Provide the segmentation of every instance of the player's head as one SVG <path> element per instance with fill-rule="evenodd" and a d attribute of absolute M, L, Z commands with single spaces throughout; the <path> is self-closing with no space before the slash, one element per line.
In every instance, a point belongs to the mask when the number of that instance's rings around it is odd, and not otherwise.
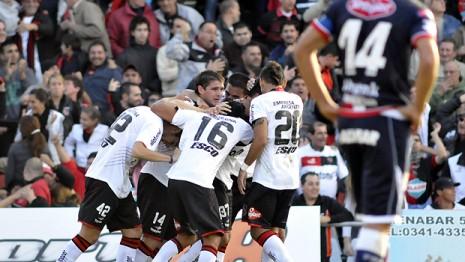
<path fill-rule="evenodd" d="M 202 72 L 196 77 L 195 82 L 195 93 L 202 99 L 210 106 L 214 106 L 220 103 L 223 97 L 224 93 L 224 78 L 219 74 L 211 70 L 207 70 Z"/>
<path fill-rule="evenodd" d="M 261 94 L 261 90 L 259 82 L 259 81 L 260 80 L 251 78 L 248 82 L 247 85 L 247 90 L 246 95 L 241 101 L 245 108 L 245 113 L 248 117 L 250 114 L 250 106 L 251 102 L 253 99 Z"/>
<path fill-rule="evenodd" d="M 234 73 L 229 77 L 227 81 L 226 92 L 226 97 L 228 98 L 237 99 L 241 99 L 245 97 L 247 93 L 247 84 L 249 80 L 248 76 L 242 73 Z"/>
<path fill-rule="evenodd" d="M 262 93 L 266 93 L 278 87 L 284 87 L 286 84 L 286 82 L 283 69 L 280 64 L 274 61 L 271 61 L 266 64 L 262 70 L 261 69 L 259 80 L 260 78 L 260 84 Z"/>
<path fill-rule="evenodd" d="M 301 185 L 303 193 L 306 199 L 316 199 L 318 196 L 320 192 L 320 180 L 319 175 L 313 172 L 309 172 L 304 174 L 301 176 Z"/>
<path fill-rule="evenodd" d="M 326 145 L 326 141 L 328 136 L 327 129 L 327 125 L 324 123 L 317 121 L 310 125 L 309 130 L 309 136 L 311 144 L 314 149 L 321 149 Z"/>
<path fill-rule="evenodd" d="M 173 147 L 178 145 L 182 130 L 176 126 L 173 125 L 166 121 L 163 121 L 163 133 L 161 139 L 162 141 L 165 145 Z"/>

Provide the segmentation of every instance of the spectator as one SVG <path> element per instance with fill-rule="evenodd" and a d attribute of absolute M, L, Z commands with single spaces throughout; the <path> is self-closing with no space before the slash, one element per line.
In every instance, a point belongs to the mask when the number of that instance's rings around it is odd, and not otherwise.
<path fill-rule="evenodd" d="M 108 88 L 111 78 L 121 82 L 121 69 L 111 63 L 107 58 L 105 45 L 101 42 L 95 42 L 89 46 L 89 65 L 83 79 L 84 90 L 88 93 L 94 105 L 98 106 L 105 124 L 112 120 L 109 114 L 111 110 L 108 94 Z"/>
<path fill-rule="evenodd" d="M 72 129 L 64 143 L 64 147 L 69 155 L 74 157 L 79 168 L 83 172 L 87 167 L 87 158 L 90 153 L 97 151 L 106 135 L 108 130 L 108 126 L 100 124 L 100 112 L 95 108 L 89 107 L 82 110 L 80 118 L 80 124 L 73 125 Z"/>
<path fill-rule="evenodd" d="M 43 168 L 43 164 L 41 160 L 36 157 L 28 159 L 25 165 L 23 174 L 25 180 L 28 184 L 32 184 L 31 188 L 34 192 L 34 194 L 37 197 L 33 200 L 28 199 L 29 206 L 34 207 L 47 207 L 51 205 L 52 201 L 50 189 L 48 184 L 44 177 Z"/>
<path fill-rule="evenodd" d="M 36 79 L 40 81 L 42 80 L 42 71 L 45 71 L 47 65 L 44 63 L 49 61 L 56 55 L 58 50 L 55 50 L 54 40 L 55 34 L 55 27 L 53 22 L 47 11 L 43 10 L 40 6 L 41 2 L 40 0 L 22 0 L 22 4 L 23 8 L 20 14 L 20 22 L 17 29 L 18 45 L 22 55 L 28 63 L 28 66 L 35 71 Z"/>
<path fill-rule="evenodd" d="M 148 20 L 142 16 L 135 16 L 131 21 L 129 26 L 130 34 L 129 45 L 118 58 L 117 62 L 120 67 L 123 68 L 130 64 L 138 68 L 142 78 L 142 86 L 144 91 L 154 91 L 161 92 L 160 81 L 157 72 L 156 64 L 157 54 L 157 49 L 148 44 L 149 36 L 152 31 Z"/>
<path fill-rule="evenodd" d="M 156 66 L 159 78 L 160 78 L 162 87 L 162 95 L 166 97 L 176 96 L 176 87 L 178 83 L 179 70 L 179 66 L 177 61 L 173 59 L 169 59 L 166 54 L 166 45 L 164 45 L 158 50 L 157 57 L 157 66 Z M 171 33 L 174 37 L 177 33 L 180 39 L 182 39 L 182 42 L 187 43 L 191 42 L 190 36 L 192 29 L 190 23 L 185 19 L 181 17 L 174 18 L 171 30 Z"/>
<path fill-rule="evenodd" d="M 6 41 L 7 37 L 6 28 L 6 23 L 2 20 L 0 18 L 0 47 L 2 43 Z M 1 6 L 1 1 L 0 4 Z"/>
<path fill-rule="evenodd" d="M 304 81 L 298 74 L 297 76 L 288 82 L 288 92 L 296 94 L 302 99 L 303 105 L 302 126 L 300 130 L 300 141 L 299 146 L 305 145 L 309 143 L 308 132 L 309 128 L 316 120 L 315 112 L 316 104 L 314 100 L 309 98 L 309 94 L 308 89 Z"/>
<path fill-rule="evenodd" d="M 15 35 L 17 30 L 19 19 L 19 13 L 20 7 L 18 2 L 13 0 L 0 0 L 0 20 L 4 21 L 5 25 L 5 29 L 7 36 L 11 36 Z"/>
<path fill-rule="evenodd" d="M 283 41 L 277 45 L 270 53 L 270 60 L 274 60 L 281 64 L 283 67 L 287 65 L 288 66 L 293 66 L 293 60 L 292 55 L 294 48 L 295 44 L 299 35 L 298 26 L 295 22 L 291 21 L 286 21 L 281 24 L 280 36 Z"/>
<path fill-rule="evenodd" d="M 430 205 L 424 209 L 438 209 L 461 210 L 465 210 L 465 206 L 456 202 L 456 187 L 460 186 L 462 183 L 457 183 L 453 181 L 453 180 L 449 178 L 441 177 L 436 181 L 435 185 L 434 198 L 434 202 Z"/>
<path fill-rule="evenodd" d="M 146 42 L 155 49 L 161 46 L 160 39 L 159 25 L 150 6 L 143 0 L 128 0 L 123 6 L 112 13 L 108 21 L 107 25 L 113 56 L 117 58 L 124 50 L 126 48 L 131 45 L 130 37 L 133 33 L 134 27 L 130 26 L 131 22 L 135 17 L 140 16 L 145 17 L 149 29 Z"/>
<path fill-rule="evenodd" d="M 320 179 L 317 173 L 309 172 L 301 176 L 301 183 L 303 194 L 299 195 L 293 202 L 293 206 L 320 206 L 320 224 L 322 225 L 320 233 L 321 261 L 324 262 L 329 262 L 331 255 L 331 227 L 327 226 L 329 224 L 355 220 L 352 213 L 334 199 L 320 194 Z"/>
<path fill-rule="evenodd" d="M 233 25 L 240 21 L 240 8 L 239 3 L 235 0 L 225 0 L 220 3 L 219 8 L 220 13 L 219 18 L 216 23 L 218 29 L 220 33 L 222 42 L 224 46 L 228 45 L 233 42 L 233 35 L 234 29 Z"/>
<path fill-rule="evenodd" d="M 250 42 L 243 47 L 241 56 L 242 64 L 232 70 L 233 72 L 238 73 L 242 73 L 247 75 L 251 78 L 258 78 L 259 74 L 264 62 L 260 46 L 257 42 Z"/>
<path fill-rule="evenodd" d="M 200 30 L 201 26 L 204 22 L 204 17 L 194 9 L 188 6 L 181 4 L 177 3 L 177 0 L 155 0 L 159 7 L 160 8 L 155 10 L 155 14 L 156 18 L 160 25 L 160 32 L 161 44 L 166 44 L 171 37 L 170 33 L 173 26 L 174 19 L 178 16 L 185 18 L 190 24 L 193 30 L 190 38 L 192 38 L 198 34 L 198 30 Z"/>
<path fill-rule="evenodd" d="M 95 3 L 85 0 L 66 0 L 68 8 L 64 15 L 64 20 L 59 24 L 62 31 L 73 34 L 80 39 L 81 45 L 81 50 L 89 50 L 93 42 L 100 41 L 105 46 L 105 50 L 108 51 L 108 55 L 111 57 L 110 45 L 108 35 L 104 23 L 104 17 L 102 11 Z"/>
<path fill-rule="evenodd" d="M 28 185 L 23 187 L 16 190 L 9 195 L 3 198 L 0 198 L 0 208 L 4 208 L 10 206 L 19 199 L 30 199 L 29 196 L 32 195 L 32 199 L 35 196 L 33 190 L 32 190 L 30 185 Z"/>
<path fill-rule="evenodd" d="M 79 78 L 73 75 L 69 75 L 64 77 L 65 94 L 71 102 L 72 109 L 71 109 L 73 121 L 74 124 L 79 123 L 80 119 L 80 115 L 81 109 L 91 106 L 92 102 L 88 94 L 84 90 L 82 82 Z"/>
<path fill-rule="evenodd" d="M 465 81 L 462 81 L 463 77 L 461 75 L 459 66 L 456 61 L 451 61 L 444 64 L 443 69 L 444 74 L 445 78 L 441 81 L 437 85 L 429 102 L 431 109 L 431 114 L 434 116 L 436 113 L 438 107 L 450 99 L 458 93 L 461 93 L 465 91 Z"/>
<path fill-rule="evenodd" d="M 328 135 L 326 124 L 317 121 L 310 125 L 309 133 L 310 143 L 308 146 L 299 147 L 296 152 L 299 165 L 300 174 L 303 175 L 309 172 L 315 173 L 319 175 L 321 186 L 321 194 L 335 199 L 338 191 L 338 185 L 347 177 L 349 172 L 339 151 L 337 148 L 328 146 L 326 143 Z"/>
<path fill-rule="evenodd" d="M 162 98 L 161 94 L 157 93 L 151 93 L 147 98 L 147 100 L 145 104 L 150 107 L 155 103 L 161 99 L 162 99 Z"/>
<path fill-rule="evenodd" d="M 438 107 L 436 115 L 436 119 L 442 125 L 440 136 L 444 138 L 444 141 L 448 147 L 449 151 L 452 152 L 455 148 L 451 148 L 449 143 L 451 139 L 455 138 L 457 129 L 457 114 L 465 113 L 465 93 L 458 93 L 443 104 Z"/>
<path fill-rule="evenodd" d="M 262 16 L 259 23 L 258 27 L 258 31 L 261 42 L 266 43 L 270 49 L 274 48 L 278 44 L 281 42 L 280 31 L 282 24 L 286 21 L 291 21 L 295 22 L 298 26 L 298 31 L 300 31 L 301 21 L 299 17 L 295 8 L 295 4 L 296 0 L 281 0 L 281 6 L 274 11 L 269 12 Z"/>
<path fill-rule="evenodd" d="M 37 83 L 34 73 L 31 69 L 27 67 L 27 62 L 23 59 L 21 59 L 17 44 L 12 39 L 8 39 L 1 47 L 1 52 L 0 61 L 1 59 L 0 76 L 4 79 L 6 86 L 6 101 L 2 102 L 6 104 L 6 118 L 10 120 L 17 120 L 20 116 L 20 111 L 21 103 L 20 98 L 27 88 Z"/>
<path fill-rule="evenodd" d="M 144 101 L 142 97 L 142 92 L 140 86 L 137 84 L 129 82 L 124 82 L 121 86 L 121 93 L 114 90 L 109 90 L 111 94 L 112 100 L 112 105 L 114 109 L 115 116 L 119 116 L 123 111 L 129 108 L 142 105 Z"/>
<path fill-rule="evenodd" d="M 22 139 L 12 144 L 8 152 L 8 160 L 6 171 L 6 181 L 7 188 L 11 188 L 15 185 L 20 185 L 24 184 L 24 178 L 22 173 L 27 160 L 33 157 L 40 157 L 41 154 L 50 154 L 45 136 L 41 133 L 39 119 L 33 116 L 30 115 L 24 116 L 19 120 L 19 131 Z"/>
<path fill-rule="evenodd" d="M 429 7 L 433 14 L 436 22 L 438 35 L 437 34 L 438 42 L 446 38 L 451 38 L 456 31 L 460 28 L 461 22 L 451 15 L 445 14 L 446 8 L 445 0 L 425 0 L 425 4 Z"/>
<path fill-rule="evenodd" d="M 223 55 L 221 50 L 216 44 L 217 28 L 214 22 L 204 22 L 201 26 L 194 42 L 187 44 L 182 41 L 179 37 L 174 37 L 167 43 L 166 52 L 168 58 L 178 61 L 179 67 L 179 79 L 176 89 L 178 93 L 187 88 L 192 79 L 205 69 L 214 71 L 220 73 L 226 72 L 227 64 L 226 58 Z"/>
<path fill-rule="evenodd" d="M 59 69 L 62 75 L 67 75 L 79 72 L 83 73 L 85 64 L 87 60 L 87 54 L 81 50 L 81 44 L 79 38 L 72 34 L 64 34 L 61 40 L 61 44 L 60 48 L 62 53 L 57 57 L 55 64 Z"/>

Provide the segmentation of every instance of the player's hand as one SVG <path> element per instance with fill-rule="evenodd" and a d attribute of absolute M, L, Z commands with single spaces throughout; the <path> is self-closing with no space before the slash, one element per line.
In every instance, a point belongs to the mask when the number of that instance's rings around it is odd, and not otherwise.
<path fill-rule="evenodd" d="M 400 113 L 401 113 L 410 121 L 411 125 L 411 129 L 412 133 L 417 133 L 418 127 L 420 126 L 421 122 L 421 112 L 419 112 L 413 104 L 409 104 L 398 109 Z"/>
<path fill-rule="evenodd" d="M 218 114 L 224 115 L 229 114 L 227 113 L 231 112 L 231 108 L 229 104 L 225 102 L 223 102 L 213 107 L 211 107 L 206 109 L 206 113 L 214 115 L 220 115 Z"/>
<path fill-rule="evenodd" d="M 339 106 L 338 108 L 337 104 L 331 105 L 327 104 L 329 105 L 318 105 L 318 107 L 323 115 L 324 116 L 329 120 L 334 123 L 335 123 L 339 112 Z"/>
<path fill-rule="evenodd" d="M 246 191 L 246 187 L 247 173 L 246 171 L 241 169 L 239 172 L 238 181 L 237 179 L 238 184 L 238 188 L 240 193 L 243 195 L 245 195 Z"/>

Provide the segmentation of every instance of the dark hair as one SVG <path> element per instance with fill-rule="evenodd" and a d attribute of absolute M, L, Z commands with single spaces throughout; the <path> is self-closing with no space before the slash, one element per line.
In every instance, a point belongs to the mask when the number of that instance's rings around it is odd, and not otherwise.
<path fill-rule="evenodd" d="M 229 116 L 243 119 L 244 121 L 248 122 L 248 118 L 246 115 L 245 110 L 245 106 L 241 103 L 240 102 L 229 99 L 226 99 L 225 102 L 229 103 L 227 104 L 231 107 L 231 111 L 226 115 Z"/>
<path fill-rule="evenodd" d="M 250 42 L 243 46 L 241 50 L 242 55 L 244 53 L 245 53 L 246 50 L 250 47 L 257 47 L 261 50 L 259 51 L 263 51 L 261 49 L 261 47 L 259 43 L 254 41 L 250 41 Z"/>
<path fill-rule="evenodd" d="M 262 69 L 260 73 L 260 77 L 259 78 L 265 81 L 270 84 L 277 86 L 284 85 L 285 83 L 284 71 L 280 64 L 274 61 L 269 61 Z"/>
<path fill-rule="evenodd" d="M 124 94 L 125 94 L 129 95 L 131 90 L 132 85 L 133 86 L 136 86 L 140 88 L 140 86 L 138 84 L 130 82 L 124 82 L 121 86 L 121 95 Z"/>
<path fill-rule="evenodd" d="M 247 28 L 250 32 L 251 30 L 248 24 L 247 24 L 243 22 L 239 22 L 233 25 L 234 31 L 235 31 L 242 28 Z"/>
<path fill-rule="evenodd" d="M 47 91 L 45 89 L 41 88 L 36 88 L 38 89 L 33 89 L 30 93 L 30 95 L 34 95 L 38 101 L 39 100 L 41 102 L 46 105 L 49 99 L 49 95 Z"/>
<path fill-rule="evenodd" d="M 27 115 L 22 117 L 19 121 L 19 127 L 23 140 L 25 140 L 34 157 L 40 157 L 44 150 L 47 146 L 47 142 L 45 137 L 40 131 L 41 126 L 38 118 L 34 116 Z"/>
<path fill-rule="evenodd" d="M 86 113 L 91 119 L 100 121 L 101 117 L 101 113 L 100 112 L 96 107 L 90 106 L 89 107 L 83 108 L 81 111 L 81 113 Z"/>
<path fill-rule="evenodd" d="M 99 46 L 99 45 L 103 47 L 104 51 L 107 52 L 107 49 L 104 43 L 102 42 L 104 41 L 98 40 L 97 40 L 93 42 L 89 45 L 87 52 L 88 51 L 89 54 L 91 49 L 91 48 L 95 46 Z"/>
<path fill-rule="evenodd" d="M 211 70 L 207 70 L 202 72 L 194 79 L 195 87 L 195 93 L 199 95 L 198 88 L 198 86 L 203 86 L 201 87 L 205 88 L 213 81 L 217 81 L 224 82 L 224 77 L 219 74 Z"/>
<path fill-rule="evenodd" d="M 446 38 L 442 40 L 441 40 L 439 44 L 439 45 L 444 42 L 451 43 L 454 45 L 454 50 L 456 51 L 458 48 L 458 46 L 455 40 L 451 38 Z"/>
<path fill-rule="evenodd" d="M 183 17 L 178 15 L 175 15 L 172 19 L 173 22 L 175 19 L 178 19 L 184 21 L 190 25 L 192 28 L 192 25 L 190 21 Z M 174 24 L 175 23 L 172 23 L 171 26 L 171 28 Z"/>
<path fill-rule="evenodd" d="M 320 50 L 318 55 L 323 56 L 325 56 L 329 54 L 334 55 L 339 55 L 339 51 L 337 46 L 336 43 L 332 42 L 331 42 L 328 44 Z"/>
<path fill-rule="evenodd" d="M 293 20 L 287 20 L 283 22 L 282 22 L 280 26 L 280 31 L 278 32 L 282 33 L 285 26 L 294 26 L 297 32 L 298 31 L 299 33 L 299 25 Z"/>
<path fill-rule="evenodd" d="M 247 84 L 249 80 L 249 77 L 246 75 L 242 73 L 234 73 L 228 78 L 227 82 L 231 85 L 235 87 L 238 87 L 242 89 L 247 90 Z"/>
<path fill-rule="evenodd" d="M 301 185 L 304 185 L 306 181 L 306 178 L 309 176 L 320 176 L 317 173 L 313 172 L 308 172 L 304 174 L 300 177 Z"/>
<path fill-rule="evenodd" d="M 314 134 L 316 129 L 316 127 L 324 126 L 327 127 L 327 124 L 324 123 L 319 121 L 316 121 L 311 124 L 310 124 L 308 129 L 309 133 Z"/>
<path fill-rule="evenodd" d="M 216 25 L 214 26 L 217 27 L 215 22 L 211 21 L 204 21 L 204 22 L 200 24 L 199 29 L 198 31 L 202 31 L 203 27 L 208 24 Z"/>
<path fill-rule="evenodd" d="M 84 91 L 83 87 L 83 83 L 81 79 L 74 75 L 71 74 L 69 75 L 64 76 L 64 81 L 71 81 L 75 87 L 79 88 L 79 90 L 77 94 L 77 98 L 79 101 L 82 97 Z"/>
<path fill-rule="evenodd" d="M 149 32 L 151 31 L 150 24 L 148 20 L 148 19 L 143 16 L 137 15 L 139 16 L 135 16 L 131 21 L 129 27 L 130 32 L 134 32 L 138 25 L 145 24 L 148 26 L 148 30 Z"/>
<path fill-rule="evenodd" d="M 87 158 L 87 160 L 94 158 L 96 158 L 97 154 L 97 151 L 93 151 L 95 152 L 90 153 Z"/>
<path fill-rule="evenodd" d="M 249 90 L 248 88 L 247 94 L 248 96 L 253 97 L 256 95 L 260 95 L 261 93 L 261 89 L 258 77 L 254 82 L 252 87 Z"/>
<path fill-rule="evenodd" d="M 68 47 L 70 47 L 74 50 L 77 51 L 81 50 L 81 43 L 80 39 L 73 34 L 66 33 L 68 34 L 64 34 L 61 40 L 61 43 Z"/>
<path fill-rule="evenodd" d="M 2 52 L 3 54 L 5 46 L 14 45 L 18 46 L 16 42 L 15 37 L 10 37 L 8 38 L 1 44 L 0 49 Z"/>

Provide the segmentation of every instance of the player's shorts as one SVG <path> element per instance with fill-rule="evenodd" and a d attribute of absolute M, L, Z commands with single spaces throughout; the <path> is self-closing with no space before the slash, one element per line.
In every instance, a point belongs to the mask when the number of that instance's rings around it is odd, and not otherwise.
<path fill-rule="evenodd" d="M 237 215 L 240 210 L 243 210 L 245 202 L 245 195 L 241 194 L 238 188 L 238 182 L 237 184 L 238 177 L 236 176 L 232 176 L 231 174 L 232 181 L 233 179 L 233 184 L 231 189 L 232 195 L 232 221 L 234 221 L 235 220 Z M 248 192 L 252 184 L 252 177 L 246 179 L 246 192 Z M 243 211 L 242 215 L 242 219 L 243 221 L 247 221 L 246 216 L 246 212 Z"/>
<path fill-rule="evenodd" d="M 125 199 L 119 199 L 105 182 L 92 178 L 86 177 L 85 192 L 84 200 L 81 204 L 78 215 L 78 220 L 84 224 L 101 230 L 106 225 L 110 232 L 117 230 L 133 228 L 140 226 L 140 222 L 137 211 L 137 207 L 131 192 Z"/>
<path fill-rule="evenodd" d="M 137 204 L 139 208 L 144 235 L 151 237 L 160 241 L 171 239 L 176 236 L 176 231 L 172 215 L 169 211 L 168 202 L 168 189 L 152 175 L 145 173 L 141 173 L 138 181 L 137 200 Z"/>
<path fill-rule="evenodd" d="M 220 219 L 221 219 L 224 231 L 225 230 L 230 230 L 232 226 L 231 219 L 232 193 L 222 181 L 216 178 L 215 178 L 213 182 L 214 189 L 216 197 L 218 202 Z"/>
<path fill-rule="evenodd" d="M 268 188 L 258 183 L 253 182 L 251 187 L 247 193 L 246 197 L 244 211 L 247 212 L 247 221 L 250 226 L 268 229 L 276 227 L 285 229 L 289 212 L 295 192 L 297 190 L 279 190 Z"/>
<path fill-rule="evenodd" d="M 357 218 L 367 223 L 391 223 L 400 211 L 403 197 L 402 182 L 405 168 L 407 164 L 406 158 L 410 129 L 410 122 L 382 116 L 364 118 L 340 117 L 338 121 L 339 132 L 338 143 L 352 175 L 352 186 L 357 204 L 356 208 Z"/>
<path fill-rule="evenodd" d="M 209 188 L 205 188 L 195 184 L 186 181 L 170 179 L 168 185 L 168 199 L 169 207 L 175 221 L 175 226 L 178 232 L 182 232 L 188 234 L 194 234 L 203 237 L 213 234 L 218 234 L 222 235 L 224 232 L 222 223 L 219 214 L 219 209 L 217 199 L 214 190 Z"/>

